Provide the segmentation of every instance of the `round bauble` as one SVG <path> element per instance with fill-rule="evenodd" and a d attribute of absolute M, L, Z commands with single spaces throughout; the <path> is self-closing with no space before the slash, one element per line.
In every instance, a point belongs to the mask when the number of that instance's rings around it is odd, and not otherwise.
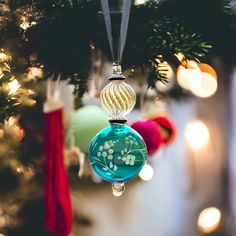
<path fill-rule="evenodd" d="M 131 127 L 135 130 L 141 135 L 145 142 L 147 147 L 148 155 L 152 155 L 157 151 L 158 151 L 161 145 L 162 139 L 161 132 L 159 128 L 156 124 L 155 122 L 148 120 L 146 121 L 138 121 L 132 124 Z"/>
<path fill-rule="evenodd" d="M 162 116 L 161 116 L 153 119 L 151 120 L 153 121 L 157 124 L 160 129 L 161 133 L 162 140 L 161 143 L 162 145 L 166 145 L 172 143 L 174 140 L 176 136 L 176 128 L 174 124 L 169 118 Z"/>
<path fill-rule="evenodd" d="M 197 62 L 196 62 L 192 60 L 186 60 L 188 61 L 183 61 L 181 65 L 177 68 L 177 81 L 178 83 L 183 89 L 190 90 L 198 86 L 201 82 L 201 80 L 202 76 L 201 71 L 198 66 Z"/>
<path fill-rule="evenodd" d="M 130 86 L 122 80 L 112 80 L 102 91 L 100 96 L 101 100 L 101 105 L 104 110 L 110 115 L 110 119 L 115 120 L 125 119 L 125 116 L 132 110 L 135 105 L 136 101 L 136 96 L 134 91 L 131 86 Z"/>
<path fill-rule="evenodd" d="M 74 115 L 72 120 L 72 124 L 75 141 L 75 145 L 80 148 L 81 152 L 88 153 L 90 144 L 93 138 L 97 133 L 98 132 L 109 124 L 108 120 L 107 122 L 108 117 L 107 115 L 100 107 L 92 105 L 87 105 L 77 110 Z"/>
<path fill-rule="evenodd" d="M 215 71 L 212 67 L 207 64 L 202 63 L 198 65 L 202 73 L 202 77 L 201 82 L 198 86 L 192 88 L 192 90 L 191 90 L 193 94 L 199 97 L 206 98 L 212 96 L 217 90 L 218 85 L 217 80 L 217 75 Z"/>
<path fill-rule="evenodd" d="M 103 179 L 110 182 L 115 183 L 122 183 L 132 179 L 136 177 L 144 166 L 146 162 L 146 152 L 147 154 L 146 146 L 142 138 L 136 131 L 129 127 L 125 125 L 121 124 L 110 124 L 112 125 L 104 129 L 97 134 L 91 143 L 90 149 L 89 156 L 90 163 L 95 172 Z"/>

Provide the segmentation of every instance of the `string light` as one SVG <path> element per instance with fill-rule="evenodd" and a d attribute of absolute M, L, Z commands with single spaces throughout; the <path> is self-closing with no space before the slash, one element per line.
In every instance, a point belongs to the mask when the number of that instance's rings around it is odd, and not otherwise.
<path fill-rule="evenodd" d="M 0 61 L 1 65 L 0 70 L 0 78 L 2 81 L 0 88 L 3 93 L 4 91 L 4 102 L 2 103 L 2 107 L 1 107 L 4 112 L 2 112 L 1 121 L 2 122 L 7 119 L 12 115 L 16 113 L 17 111 L 15 108 L 21 104 L 23 104 L 27 106 L 36 104 L 34 100 L 29 97 L 33 94 L 33 90 L 28 90 L 22 87 L 21 86 L 21 85 L 15 77 L 16 76 L 12 75 L 10 66 L 8 65 L 8 61 L 11 60 L 11 56 L 7 55 L 4 51 L 4 49 L 0 49 Z M 20 131 L 15 135 L 16 140 L 21 140 L 24 135 L 24 133 L 22 129 L 17 129 Z M 37 76 L 42 76 L 39 74 L 37 74 Z"/>
<path fill-rule="evenodd" d="M 24 170 L 24 167 L 23 166 L 19 166 L 16 168 L 16 172 L 19 174 L 23 174 Z"/>
<path fill-rule="evenodd" d="M 135 3 L 135 5 L 139 5 L 143 4 L 148 0 L 136 0 Z"/>
<path fill-rule="evenodd" d="M 20 127 L 18 123 L 18 119 L 14 116 L 11 116 L 9 119 L 5 120 L 4 125 L 4 129 L 7 134 L 11 135 L 16 142 L 20 142 L 23 138 L 25 134 L 25 133 L 24 129 Z"/>
<path fill-rule="evenodd" d="M 153 177 L 154 172 L 152 166 L 148 164 L 145 164 L 142 170 L 140 171 L 139 176 L 142 180 L 146 181 L 150 181 Z"/>
<path fill-rule="evenodd" d="M 27 181 L 31 179 L 33 179 L 31 178 L 35 175 L 35 171 L 30 167 L 25 167 L 21 165 L 20 165 L 16 167 L 16 172 L 20 175 L 24 176 L 25 180 Z"/>
<path fill-rule="evenodd" d="M 187 125 L 185 132 L 185 137 L 188 144 L 192 149 L 197 150 L 203 149 L 208 143 L 209 141 L 209 131 L 206 125 L 201 121 L 193 121 Z"/>
<path fill-rule="evenodd" d="M 94 43 L 91 42 L 90 44 L 90 48 L 91 50 L 95 50 L 95 46 Z"/>
<path fill-rule="evenodd" d="M 27 77 L 29 78 L 27 79 L 33 80 L 37 78 L 42 78 L 43 76 L 43 69 L 40 67 L 30 67 L 28 73 Z"/>
<path fill-rule="evenodd" d="M 199 215 L 197 223 L 198 227 L 201 231 L 202 232 L 206 234 L 212 233 L 212 232 L 216 231 L 220 224 L 221 220 L 222 217 L 221 212 L 218 208 L 214 207 L 210 207 L 205 209 L 199 214 Z"/>
<path fill-rule="evenodd" d="M 24 31 L 25 31 L 32 26 L 36 25 L 37 23 L 34 21 L 31 22 L 27 21 L 28 20 L 24 17 L 22 17 L 22 23 L 20 24 L 20 28 Z"/>
<path fill-rule="evenodd" d="M 9 72 L 10 72 L 10 67 L 5 61 L 3 65 L 1 65 L 0 72 L 2 75 L 3 78 L 4 74 L 4 73 Z"/>
<path fill-rule="evenodd" d="M 5 122 L 8 127 L 15 125 L 17 122 L 17 120 L 15 116 L 12 116 Z"/>
<path fill-rule="evenodd" d="M 12 81 L 8 83 L 9 96 L 10 95 L 16 93 L 17 91 L 20 87 L 20 86 L 19 82 L 15 79 L 12 80 Z"/>
<path fill-rule="evenodd" d="M 35 95 L 35 91 L 34 91 L 31 89 L 27 89 L 27 91 L 26 91 L 28 95 Z"/>
<path fill-rule="evenodd" d="M 35 11 L 33 6 L 30 4 L 28 4 L 23 7 L 21 7 L 17 8 L 15 12 L 17 19 L 18 23 L 20 27 L 24 32 L 29 28 L 37 24 L 37 23 L 43 16 L 42 12 L 40 11 Z"/>
<path fill-rule="evenodd" d="M 21 20 L 20 28 L 24 30 L 25 31 L 30 27 L 30 23 L 28 22 L 26 17 L 24 15 L 23 17 L 22 15 Z"/>
<path fill-rule="evenodd" d="M 2 50 L 0 50 L 0 62 L 4 62 L 8 60 L 9 60 L 9 56 Z"/>

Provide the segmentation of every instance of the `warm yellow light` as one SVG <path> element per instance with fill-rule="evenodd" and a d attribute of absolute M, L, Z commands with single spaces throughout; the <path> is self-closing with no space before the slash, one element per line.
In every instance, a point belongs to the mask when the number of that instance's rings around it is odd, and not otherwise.
<path fill-rule="evenodd" d="M 16 168 L 16 172 L 19 174 L 22 174 L 24 171 L 24 167 L 23 166 L 19 166 Z"/>
<path fill-rule="evenodd" d="M 206 233 L 211 233 L 215 231 L 219 226 L 221 221 L 221 212 L 218 208 L 214 207 L 210 207 L 205 209 L 200 213 L 200 214 L 198 218 L 198 222 L 197 223 L 199 228 L 202 232 L 208 234 Z"/>
<path fill-rule="evenodd" d="M 6 226 L 7 222 L 6 218 L 4 216 L 0 216 L 0 228 L 4 228 Z M 1 236 L 1 233 L 0 235 Z"/>
<path fill-rule="evenodd" d="M 135 6 L 136 5 L 144 4 L 147 0 L 136 0 L 135 2 Z"/>
<path fill-rule="evenodd" d="M 20 86 L 19 82 L 15 79 L 13 80 L 12 81 L 8 83 L 8 86 L 9 94 L 13 94 L 17 92 L 17 91 L 20 87 Z"/>
<path fill-rule="evenodd" d="M 20 26 L 23 30 L 27 30 L 30 26 L 30 23 L 26 21 L 23 21 L 20 25 Z"/>
<path fill-rule="evenodd" d="M 142 180 L 146 181 L 150 181 L 153 177 L 153 173 L 154 174 L 152 166 L 148 164 L 145 164 L 145 165 L 141 171 L 140 170 L 139 176 Z"/>
<path fill-rule="evenodd" d="M 21 18 L 21 22 L 20 27 L 25 31 L 30 27 L 30 23 L 25 16 L 22 16 Z"/>
<path fill-rule="evenodd" d="M 193 94 L 199 97 L 203 97 L 204 98 L 212 96 L 217 90 L 218 85 L 217 84 L 217 75 L 215 71 L 212 67 L 207 64 L 199 64 L 199 67 L 202 73 L 202 76 L 201 83 L 197 86 L 191 88 Z"/>
<path fill-rule="evenodd" d="M 217 86 L 217 81 L 214 77 L 207 73 L 202 73 L 202 80 L 199 86 L 196 87 L 192 89 L 191 90 L 193 94 L 199 97 L 206 98 L 212 96 L 217 90 L 218 84 Z"/>
<path fill-rule="evenodd" d="M 34 80 L 36 78 L 42 78 L 43 76 L 43 69 L 39 67 L 30 67 L 29 70 L 28 75 L 28 79 Z"/>
<path fill-rule="evenodd" d="M 7 56 L 5 52 L 1 51 L 0 52 L 0 62 L 4 62 L 4 61 L 8 60 L 9 57 Z"/>
<path fill-rule="evenodd" d="M 209 140 L 209 131 L 206 125 L 201 121 L 193 121 L 187 125 L 185 132 L 185 135 L 186 141 L 191 148 L 195 150 L 199 150 L 203 148 L 208 144 Z"/>
<path fill-rule="evenodd" d="M 9 127 L 17 124 L 17 118 L 14 116 L 13 116 L 9 117 L 9 118 L 6 122 L 7 125 L 9 125 Z"/>
<path fill-rule="evenodd" d="M 4 135 L 4 133 L 5 133 L 3 129 L 0 129 L 0 139 L 3 139 Z"/>
<path fill-rule="evenodd" d="M 198 87 L 201 82 L 202 77 L 201 72 L 198 66 L 197 62 L 190 60 L 192 61 L 188 61 L 179 66 L 177 70 L 177 81 L 178 83 L 183 89 L 190 90 L 196 87 Z"/>
<path fill-rule="evenodd" d="M 4 129 L 9 135 L 13 137 L 14 140 L 18 142 L 21 141 L 25 134 L 24 128 L 23 130 L 20 126 L 19 126 L 17 118 L 13 116 L 12 115 L 9 119 L 5 120 L 4 125 Z"/>

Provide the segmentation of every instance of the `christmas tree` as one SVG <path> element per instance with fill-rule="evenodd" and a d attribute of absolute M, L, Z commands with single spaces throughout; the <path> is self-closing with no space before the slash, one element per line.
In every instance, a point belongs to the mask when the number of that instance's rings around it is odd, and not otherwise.
<path fill-rule="evenodd" d="M 100 1 L 84 0 L 37 0 L 2 0 L 0 4 L 0 132 L 0 183 L 1 200 L 0 224 L 3 218 L 5 223 L 0 226 L 7 235 L 48 235 L 47 231 L 43 229 L 43 221 L 44 213 L 41 202 L 43 181 L 42 165 L 43 157 L 43 103 L 45 99 L 45 81 L 50 78 L 55 81 L 59 78 L 72 86 L 76 107 L 82 106 L 82 99 L 84 95 L 91 92 L 91 83 L 93 76 L 102 76 L 108 62 L 112 60 Z M 213 58 L 220 58 L 230 70 L 236 61 L 236 16 L 234 10 L 229 1 L 225 0 L 173 0 L 153 1 L 149 0 L 142 4 L 136 4 L 132 1 L 128 31 L 122 64 L 123 72 L 135 83 L 139 84 L 152 91 L 161 98 L 178 100 L 190 98 L 194 92 L 184 88 L 175 79 L 171 88 L 162 90 L 157 83 L 172 84 L 168 75 L 169 69 L 176 75 L 181 65 L 186 69 L 193 69 L 189 62 L 193 61 L 200 64 L 211 63 Z M 119 42 L 118 38 L 122 9 L 122 1 L 110 1 L 114 45 L 117 50 Z M 31 209 L 27 213 L 27 208 L 32 198 L 39 210 L 38 220 L 42 220 L 41 225 L 33 223 L 29 229 L 20 221 L 25 217 L 30 218 Z M 71 159 L 67 167 L 71 183 L 77 178 L 78 162 Z M 174 136 L 175 130 L 169 123 L 164 121 L 161 125 L 161 132 L 170 137 Z M 79 155 L 79 149 L 71 150 L 71 143 L 66 139 L 70 155 Z M 201 72 L 210 74 L 204 70 L 199 66 Z M 125 159 L 124 162 L 132 163 L 132 161 Z M 69 127 L 66 131 L 70 137 Z M 37 231 L 32 229 L 37 226 Z M 100 94 L 101 90 L 94 97 Z"/>

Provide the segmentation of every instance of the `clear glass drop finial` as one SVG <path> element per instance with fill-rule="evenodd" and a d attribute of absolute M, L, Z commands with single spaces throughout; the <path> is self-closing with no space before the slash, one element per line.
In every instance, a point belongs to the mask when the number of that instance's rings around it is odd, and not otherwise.
<path fill-rule="evenodd" d="M 114 196 L 119 197 L 122 195 L 125 190 L 125 186 L 124 183 L 118 183 L 114 182 L 116 183 L 112 183 L 112 192 Z"/>

